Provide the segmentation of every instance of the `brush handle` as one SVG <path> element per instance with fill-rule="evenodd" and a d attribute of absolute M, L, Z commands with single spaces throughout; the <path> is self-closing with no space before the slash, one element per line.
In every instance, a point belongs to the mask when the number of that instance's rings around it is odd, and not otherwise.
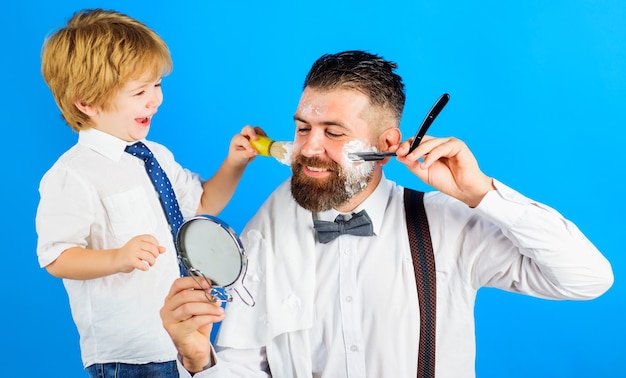
<path fill-rule="evenodd" d="M 260 135 L 257 135 L 257 139 L 255 140 L 250 139 L 249 141 L 251 145 L 260 155 L 265 156 L 271 156 L 270 149 L 274 141 L 268 137 Z"/>

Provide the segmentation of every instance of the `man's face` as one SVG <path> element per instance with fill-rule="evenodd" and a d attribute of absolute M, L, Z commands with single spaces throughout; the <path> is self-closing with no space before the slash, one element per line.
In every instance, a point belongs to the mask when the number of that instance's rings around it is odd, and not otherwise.
<path fill-rule="evenodd" d="M 354 90 L 340 89 L 328 91 L 322 91 L 306 88 L 303 93 L 295 115 L 296 131 L 293 153 L 291 188 L 292 194 L 299 205 L 313 212 L 325 211 L 331 208 L 339 209 L 366 188 L 373 176 L 376 163 L 353 163 L 347 157 L 347 149 L 357 145 L 366 148 L 375 143 L 369 122 L 373 110 L 366 95 Z"/>

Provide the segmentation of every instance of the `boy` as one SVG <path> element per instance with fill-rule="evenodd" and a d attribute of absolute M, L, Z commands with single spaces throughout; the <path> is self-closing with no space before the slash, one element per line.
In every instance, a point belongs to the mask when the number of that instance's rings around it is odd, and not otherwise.
<path fill-rule="evenodd" d="M 54 276 L 62 278 L 68 294 L 73 318 L 79 331 L 83 364 L 92 377 L 115 371 L 123 376 L 178 377 L 176 369 L 176 351 L 162 325 L 159 310 L 171 284 L 179 275 L 173 237 L 182 219 L 198 214 L 218 214 L 229 201 L 249 161 L 256 155 L 246 138 L 255 138 L 254 128 L 247 126 L 231 140 L 228 156 L 214 177 L 204 183 L 198 176 L 180 166 L 166 147 L 146 140 L 152 118 L 162 102 L 161 79 L 173 69 L 168 47 L 156 33 L 140 22 L 119 12 L 96 9 L 77 12 L 63 28 L 46 40 L 42 53 L 42 73 L 67 124 L 79 134 L 77 144 L 64 153 L 42 179 L 39 190 L 41 197 L 36 218 L 38 237 L 37 253 L 40 265 Z M 146 146 L 157 160 L 171 183 L 176 199 L 162 205 L 141 159 L 131 145 L 138 141 Z M 169 220 L 170 211 L 175 219 Z"/>

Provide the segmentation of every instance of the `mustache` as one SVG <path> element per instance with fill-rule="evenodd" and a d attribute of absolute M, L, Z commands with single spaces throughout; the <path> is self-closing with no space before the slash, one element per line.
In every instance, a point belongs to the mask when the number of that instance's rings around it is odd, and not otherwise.
<path fill-rule="evenodd" d="M 341 170 L 341 166 L 334 161 L 330 160 L 325 160 L 318 157 L 308 157 L 301 155 L 295 157 L 292 165 L 297 166 L 310 166 L 325 169 L 336 172 Z"/>

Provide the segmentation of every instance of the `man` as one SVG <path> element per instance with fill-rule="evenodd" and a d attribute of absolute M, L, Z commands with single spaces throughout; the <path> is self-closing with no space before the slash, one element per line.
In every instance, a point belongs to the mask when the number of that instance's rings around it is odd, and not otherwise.
<path fill-rule="evenodd" d="M 194 280 L 185 277 L 175 282 L 161 312 L 164 324 L 180 353 L 179 360 L 186 370 L 201 376 L 288 377 L 416 377 L 421 317 L 405 217 L 403 188 L 385 178 L 382 168 L 386 162 L 350 162 L 347 154 L 356 150 L 395 151 L 399 162 L 438 192 L 426 193 L 423 200 L 431 236 L 436 270 L 436 354 L 435 377 L 473 377 L 475 373 L 474 302 L 478 288 L 488 286 L 543 298 L 562 299 L 593 299 L 612 286 L 613 276 L 609 263 L 575 226 L 551 208 L 530 200 L 482 172 L 468 147 L 459 139 L 425 137 L 417 148 L 408 154 L 410 139 L 402 143 L 399 125 L 405 98 L 403 81 L 394 72 L 396 64 L 360 50 L 322 56 L 309 71 L 295 116 L 296 130 L 293 150 L 292 177 L 275 190 L 244 229 L 242 237 L 250 262 L 245 284 L 258 303 L 252 310 L 237 300 L 228 305 L 225 313 L 216 305 L 208 303 Z M 371 221 L 372 236 L 342 235 L 330 241 L 315 233 L 314 221 L 333 221 L 339 214 L 348 218 L 365 210 Z M 213 352 L 208 337 L 213 323 L 224 320 Z"/>

